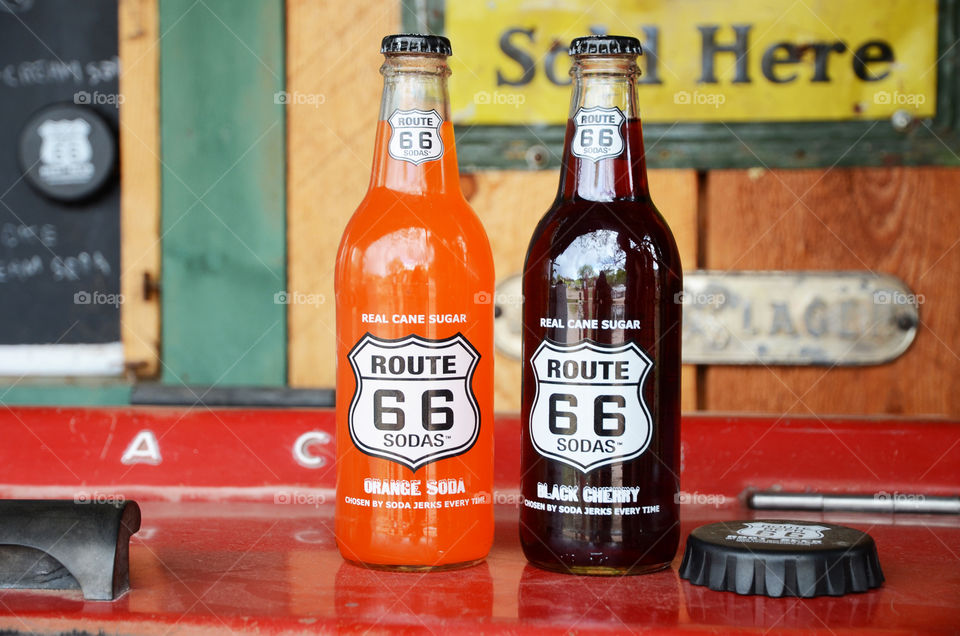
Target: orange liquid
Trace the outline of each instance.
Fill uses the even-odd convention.
[[[337,304],[337,476],[336,539],[342,556],[349,560],[382,567],[437,568],[473,562],[485,557],[493,541],[493,305],[494,275],[492,255],[483,226],[459,190],[452,124],[444,122],[441,132],[445,152],[440,159],[417,165],[391,158],[386,151],[391,127],[381,120],[378,127],[374,172],[370,189],[344,231],[338,255],[335,281]],[[414,471],[397,462],[365,454],[354,445],[349,430],[348,417],[357,382],[347,353],[366,334],[394,340],[413,334],[433,340],[462,334],[480,354],[471,382],[480,413],[479,435],[474,445],[463,454],[434,461]],[[419,480],[422,494],[415,496],[374,495],[364,491],[364,479],[372,477],[384,480]],[[411,503],[466,499],[483,501],[461,507],[408,509],[375,508],[347,504],[348,498]],[[465,322],[437,324],[394,324],[393,315],[466,315]],[[425,491],[428,480],[462,479],[466,492],[453,495],[430,495]],[[385,316],[388,324],[374,324],[361,318],[364,313]]]

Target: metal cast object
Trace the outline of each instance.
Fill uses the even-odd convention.
[[[918,305],[925,299],[910,290],[905,283],[892,275],[865,271],[760,271],[722,272],[698,270],[685,273],[683,295],[674,300],[684,303],[682,361],[687,364],[724,365],[790,365],[855,366],[880,364],[894,360],[907,350],[915,336],[919,322]],[[500,353],[516,359],[521,357],[522,292],[519,275],[501,281],[494,299],[496,310],[495,342]],[[615,285],[612,291],[613,318],[617,317],[617,291]],[[591,292],[568,291],[568,302],[577,302],[570,294]]]
[[[751,492],[747,497],[748,506],[754,509],[765,510],[802,510],[934,514],[960,514],[960,497],[935,496],[919,494],[891,493],[881,491],[872,495],[850,494],[827,494],[792,492]]]
[[[129,538],[140,528],[140,508],[134,501],[111,503],[79,503],[67,500],[2,500],[0,504],[0,588],[51,589],[81,589],[86,600],[114,600],[129,590]]]

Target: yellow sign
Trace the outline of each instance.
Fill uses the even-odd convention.
[[[446,1],[445,30],[453,44],[451,96],[455,122],[473,124],[561,124],[566,120],[570,95],[568,45],[572,38],[593,33],[637,36],[644,45],[639,101],[645,122],[719,122],[884,120],[901,109],[918,118],[935,115],[937,63],[937,0],[728,0],[450,0]]]

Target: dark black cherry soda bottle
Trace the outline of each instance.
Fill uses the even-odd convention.
[[[639,40],[631,37],[594,36],[575,39],[570,46],[574,84],[557,198],[534,232],[527,254],[523,278],[522,504],[520,530],[523,552],[534,565],[568,573],[607,575],[649,572],[669,566],[679,541],[678,504],[680,457],[681,264],[673,235],[650,198],[637,100]]]

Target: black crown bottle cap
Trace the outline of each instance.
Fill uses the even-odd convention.
[[[730,591],[745,595],[813,597],[822,595],[839,596],[854,592],[863,592],[881,585],[884,581],[874,540],[868,534],[852,528],[820,522],[781,520],[745,520],[715,523],[698,527],[689,535],[679,573],[680,577],[715,591]]]
[[[569,50],[569,55],[642,55],[642,47],[640,42],[636,37],[604,35],[605,36],[588,36],[575,38],[571,43]]]
[[[436,54],[448,56],[453,53],[449,39],[442,36],[418,34],[397,34],[387,36],[383,38],[380,52],[384,54],[391,53],[415,53]]]

